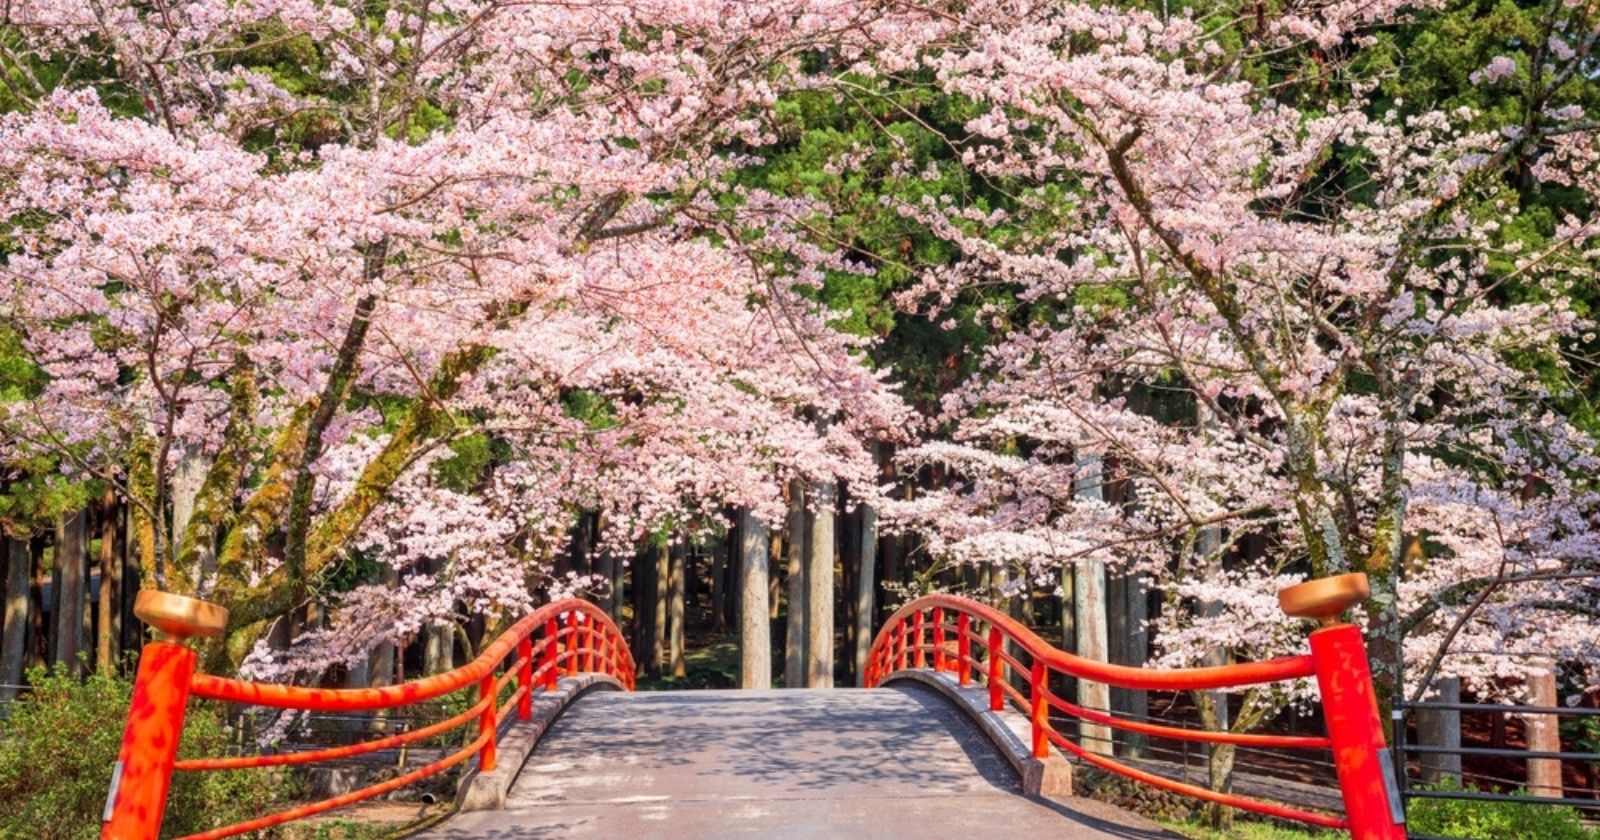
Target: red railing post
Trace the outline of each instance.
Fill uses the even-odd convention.
[[[958,649],[958,666],[959,684],[964,687],[970,685],[971,679],[970,667],[971,643],[969,636],[970,626],[970,617],[966,612],[960,612],[957,617]]]
[[[523,638],[518,643],[517,649],[518,669],[517,681],[521,694],[518,704],[518,720],[528,720],[532,717],[533,667],[532,642],[530,638]]]
[[[1003,641],[1000,628],[995,625],[991,624],[988,633],[988,682],[991,711],[1001,711],[1003,707],[1002,681],[1004,677],[1003,661],[1000,654]]]
[[[914,639],[913,648],[915,652],[914,659],[915,667],[919,669],[928,667],[925,647],[926,639],[923,610],[919,609],[915,614],[914,621]]]
[[[908,628],[903,619],[897,625],[896,632],[897,642],[896,646],[897,650],[895,670],[903,670],[907,667]]]
[[[560,643],[559,638],[559,626],[556,618],[552,617],[545,622],[545,640],[543,662],[544,671],[542,680],[546,690],[555,690],[558,684],[559,674],[558,660]]]
[[[942,671],[946,669],[946,661],[944,649],[945,638],[944,625],[944,612],[942,607],[936,607],[933,612],[933,619],[934,667],[936,671]]]
[[[1048,708],[1045,696],[1045,667],[1042,660],[1035,658],[1031,668],[1030,679],[1030,699],[1031,703],[1030,718],[1032,734],[1032,753],[1034,757],[1042,759],[1048,757],[1048,741],[1046,734],[1048,723]]]
[[[596,672],[596,655],[599,643],[597,631],[593,619],[589,619],[584,622],[586,643],[585,650],[585,671]]]
[[[566,671],[568,676],[577,675],[579,662],[578,658],[580,654],[578,622],[579,618],[577,611],[568,611],[567,616],[567,649]]]
[[[1403,816],[1373,686],[1368,659],[1360,628],[1351,624],[1340,624],[1313,631],[1310,640],[1327,728],[1352,840],[1404,840],[1406,835]]]
[[[1365,574],[1354,573],[1313,580],[1279,591],[1280,606],[1288,615],[1316,620],[1322,626],[1310,634],[1311,656],[1320,693],[1328,734],[1352,840],[1406,840],[1404,813],[1384,735],[1365,645],[1360,627],[1340,621],[1345,610],[1368,597],[1371,591]]]
[[[497,702],[495,686],[496,679],[492,669],[479,683],[479,699],[485,706],[479,717],[479,736],[486,739],[479,752],[479,768],[481,772],[493,771],[497,763]]]
[[[102,833],[103,840],[155,840],[160,831],[189,695],[189,685],[198,660],[195,651],[182,644],[158,640],[144,645],[135,681],[130,710],[112,782]]]
[[[164,639],[146,644],[142,650],[118,759],[113,769],[101,834],[103,840],[156,840],[160,833],[197,660],[197,653],[182,642],[192,636],[217,636],[226,626],[228,611],[214,604],[148,589],[137,593],[134,615],[163,634]]]

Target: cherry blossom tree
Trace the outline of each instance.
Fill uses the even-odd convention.
[[[689,0],[583,3],[206,0],[184,4],[28,0],[10,7],[11,112],[0,119],[0,217],[5,218],[0,314],[49,381],[39,396],[6,407],[3,457],[60,452],[78,472],[114,480],[135,504],[147,585],[218,599],[233,611],[227,655],[236,664],[271,621],[309,602],[333,569],[361,548],[409,570],[421,559],[451,560],[447,573],[407,577],[400,595],[356,589],[342,622],[396,633],[443,617],[452,602],[520,608],[573,509],[604,509],[618,542],[737,503],[779,519],[781,483],[792,476],[870,484],[873,466],[862,441],[905,427],[905,410],[806,292],[838,258],[798,240],[790,224],[812,208],[736,186],[732,175],[771,139],[764,116],[782,89],[811,84],[801,58],[824,47],[850,55],[893,40],[917,21],[845,2],[700,3]],[[171,520],[174,469],[187,456],[209,465],[182,530]],[[467,488],[450,488],[439,471],[474,445],[494,448]]]
[[[965,257],[905,297],[932,314],[974,288],[1012,288],[1021,304],[988,311],[1003,338],[988,351],[983,371],[943,405],[956,438],[906,452],[909,466],[940,465],[960,478],[954,486],[893,507],[889,514],[924,535],[934,556],[1017,566],[1048,586],[1061,565],[1094,559],[1150,574],[1169,603],[1155,627],[1159,665],[1194,665],[1219,648],[1247,659],[1303,650],[1305,632],[1277,610],[1275,591],[1305,576],[1364,570],[1374,583],[1365,611],[1378,679],[1390,697],[1408,677],[1419,691],[1436,672],[1460,675],[1484,689],[1498,688],[1536,653],[1591,668],[1599,663],[1597,440],[1565,414],[1575,404],[1573,359],[1594,341],[1591,322],[1567,303],[1573,284],[1593,284],[1600,243],[1594,121],[1570,100],[1570,81],[1591,69],[1600,25],[1588,4],[1550,3],[1534,68],[1491,62],[1478,82],[1505,86],[1523,105],[1515,123],[1489,125],[1467,110],[1402,117],[1375,106],[1372,83],[1352,70],[1373,26],[1406,14],[1396,3],[1285,3],[1233,19],[1069,3],[972,2],[938,34],[878,69],[900,83],[930,77],[942,92],[970,100],[976,116],[948,140],[1005,201],[980,204],[945,195],[901,208],[961,246]],[[1578,210],[1552,222],[1536,249],[1507,232],[1521,177],[1575,193]],[[1296,695],[1250,692],[1234,728],[1256,724]],[[1086,499],[1072,490],[1089,463],[1115,500]]]

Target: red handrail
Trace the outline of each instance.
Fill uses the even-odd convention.
[[[584,672],[608,675],[630,691],[635,685],[635,664],[620,631],[604,610],[587,601],[569,599],[542,606],[497,637],[471,663],[448,672],[393,686],[361,689],[329,689],[251,682],[194,673],[197,654],[178,637],[145,645],[102,831],[103,840],[155,840],[159,833],[172,771],[220,770],[290,765],[347,757],[414,742],[478,722],[477,736],[467,746],[436,762],[366,788],[187,837],[181,840],[210,840],[254,831],[358,802],[434,775],[477,755],[482,772],[495,768],[498,725],[514,713],[521,719],[530,718],[535,689],[555,690],[560,676]],[[417,730],[340,747],[281,754],[176,760],[177,741],[189,697],[268,707],[314,711],[355,711],[397,708],[476,686],[479,695],[471,707],[448,719]],[[501,690],[515,681],[516,688],[504,703],[497,702]],[[170,635],[184,630],[169,620],[161,625]]]
[[[1116,665],[1087,659],[1060,650],[1011,617],[987,605],[954,595],[936,594],[917,599],[893,613],[876,636],[867,661],[866,686],[877,687],[900,672],[927,667],[930,652],[934,671],[952,671],[960,685],[969,685],[975,676],[987,683],[990,710],[1000,712],[1008,701],[1029,719],[1035,758],[1045,758],[1050,743],[1084,761],[1139,782],[1232,807],[1323,827],[1349,830],[1356,840],[1404,840],[1404,823],[1391,807],[1394,793],[1381,774],[1383,741],[1364,646],[1359,629],[1347,624],[1333,624],[1311,633],[1311,654],[1223,666],[1160,670]],[[1215,791],[1169,779],[1129,766],[1067,739],[1049,718],[1052,709],[1085,721],[1163,737],[1200,742],[1293,749],[1332,749],[1346,807],[1346,816],[1314,812],[1267,801]],[[1051,672],[1130,689],[1169,691],[1212,690],[1315,677],[1321,687],[1330,731],[1327,737],[1290,736],[1198,730],[1122,719],[1106,711],[1085,708],[1051,693],[1049,686]],[[1027,675],[1028,694],[1010,685],[1008,672]],[[955,651],[945,640],[946,630],[955,630]],[[953,613],[957,623],[952,629],[945,622]]]

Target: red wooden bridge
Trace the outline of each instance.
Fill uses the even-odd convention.
[[[246,682],[196,673],[197,654],[184,640],[221,631],[227,614],[210,604],[158,593],[141,593],[140,616],[166,636],[144,647],[120,755],[107,799],[102,838],[153,840],[159,836],[172,773],[307,764],[392,749],[467,727],[475,734],[467,745],[433,762],[369,787],[195,835],[184,840],[237,836],[369,799],[468,763],[460,814],[433,830],[432,837],[786,837],[976,835],[1047,831],[1070,837],[1159,837],[1094,804],[1037,795],[1067,793],[1071,759],[1166,790],[1311,826],[1347,831],[1354,840],[1393,840],[1406,837],[1360,630],[1338,618],[1366,589],[1360,575],[1304,583],[1281,594],[1287,612],[1319,621],[1306,654],[1261,662],[1196,669],[1154,670],[1104,664],[1060,651],[1001,612],[964,598],[936,594],[916,600],[893,614],[873,642],[864,690],[631,694],[636,668],[622,636],[605,612],[585,601],[565,600],[542,607],[507,630],[470,664],[452,671],[391,687],[341,690]],[[1161,776],[1086,748],[1069,736],[1079,722],[1183,741],[1332,752],[1344,808],[1336,814],[1209,789]],[[266,755],[177,760],[178,735],[192,698],[278,708],[346,712],[397,708],[462,691],[476,692],[470,708],[424,728],[346,746]],[[1327,735],[1295,736],[1209,731],[1127,719],[1079,705],[1051,691],[1052,674],[1143,690],[1200,691],[1314,677],[1321,691]]]

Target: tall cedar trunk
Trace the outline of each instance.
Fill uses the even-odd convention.
[[[727,618],[724,603],[727,588],[724,577],[726,562],[725,545],[716,544],[710,547],[712,558],[709,584],[710,608],[714,630],[719,635],[727,631]]]
[[[655,586],[653,579],[655,569],[654,548],[650,547],[637,553],[632,564],[633,632],[632,649],[639,660],[639,664],[647,673],[655,673],[654,664],[647,655],[651,648],[651,634],[654,623],[653,611]]]
[[[1088,659],[1101,662],[1109,661],[1109,638],[1106,610],[1106,571],[1103,562],[1083,559],[1074,566],[1074,605],[1077,654]],[[1104,495],[1101,457],[1096,454],[1078,457],[1074,491],[1075,498],[1099,503]],[[1094,680],[1079,680],[1077,687],[1078,704],[1093,709],[1105,710],[1110,708],[1110,693],[1108,684]],[[1112,733],[1110,727],[1098,724],[1079,723],[1081,741],[1085,749],[1104,754],[1113,753]]]
[[[814,487],[816,496],[815,509],[811,512],[806,567],[806,686],[812,688],[833,688],[834,639],[833,602],[835,566],[835,485],[825,482]]]
[[[670,572],[670,550],[664,543],[656,548],[652,618],[650,657],[652,664],[652,673],[660,676],[667,664],[666,638],[668,627],[668,603]]]
[[[32,571],[31,554],[28,542],[25,538],[10,538],[0,535],[0,543],[4,544],[5,580],[4,622],[0,629],[0,701],[8,701],[15,697],[15,689],[5,687],[21,685],[30,626],[29,606]]]
[[[86,540],[87,510],[80,509],[61,518],[57,528],[56,563],[59,579],[56,602],[54,662],[65,665],[72,674],[82,673],[79,655],[84,649],[84,619],[86,592],[87,545]]]
[[[114,491],[108,489],[104,495],[101,508],[100,583],[96,601],[97,613],[96,628],[97,632],[96,667],[103,673],[114,673],[120,651],[120,632],[121,552],[119,542],[118,514],[119,510],[118,500]]]
[[[787,523],[786,570],[786,604],[785,671],[784,683],[786,688],[797,688],[805,684],[806,599],[805,568],[806,519],[804,483],[797,478],[789,482],[789,506]]]
[[[1114,663],[1142,668],[1149,654],[1148,633],[1145,624],[1148,614],[1145,580],[1141,574],[1135,572],[1108,579],[1109,630],[1110,652]],[[1147,718],[1149,714],[1148,691],[1112,688],[1111,700],[1114,710],[1135,720]],[[1148,736],[1138,732],[1118,731],[1115,735],[1120,753],[1126,756],[1142,756],[1148,749]]]
[[[855,626],[853,669],[858,686],[865,686],[866,665],[876,624],[875,613],[877,538],[877,522],[875,510],[862,503],[854,514],[858,537],[853,541],[856,549]]]
[[[680,543],[672,548],[669,555],[668,597],[670,606],[670,629],[669,658],[672,677],[686,677],[685,644],[686,598],[686,582],[689,572],[688,568],[687,545]]]
[[[768,605],[769,538],[766,526],[747,509],[741,509],[739,517],[739,583],[737,588],[741,596],[740,621],[740,649],[741,653],[740,686],[744,689],[766,689],[771,687],[771,627]]]
[[[24,655],[24,674],[28,668],[49,665],[53,653],[50,630],[44,618],[55,608],[45,600],[45,587],[33,586],[30,581],[27,645]],[[43,569],[47,538],[41,536],[27,542],[29,555],[32,559],[32,569]],[[59,571],[52,567],[52,575],[59,578]],[[59,582],[55,581],[54,586],[59,590]]]

